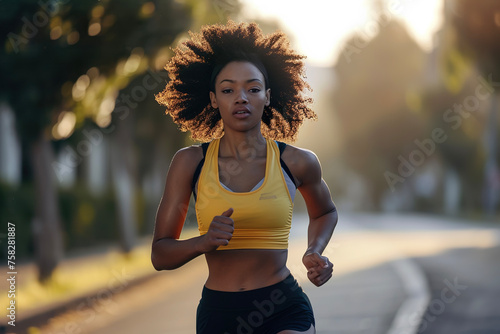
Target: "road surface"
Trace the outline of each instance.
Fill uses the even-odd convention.
[[[500,270],[499,225],[468,222],[462,222],[422,215],[401,215],[345,214],[340,217],[339,224],[332,240],[325,253],[335,265],[334,277],[323,287],[317,288],[307,281],[300,258],[306,246],[306,224],[304,215],[295,215],[291,236],[288,265],[311,299],[316,317],[318,334],[334,333],[380,334],[433,333],[485,334],[500,333]],[[53,319],[49,324],[30,333],[137,334],[175,333],[180,334],[194,333],[196,309],[207,270],[202,256],[175,271],[158,273],[154,278],[88,308],[65,313]]]

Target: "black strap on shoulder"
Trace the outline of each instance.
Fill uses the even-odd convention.
[[[195,187],[204,164],[206,154],[208,147],[210,143],[203,143],[201,145],[203,152],[203,157],[201,161],[199,163],[197,167],[193,176],[193,178],[191,186],[192,190],[195,199],[196,201],[196,196]],[[281,155],[284,151],[287,145],[287,144],[283,142],[276,141],[276,144],[277,142],[280,153],[280,164],[281,166],[287,174],[294,184],[297,189],[297,185],[293,176],[291,172],[285,162],[281,159]]]
[[[290,178],[294,184],[297,189],[297,185],[295,180],[291,172],[286,164],[281,158],[281,156],[285,149],[287,145],[286,143],[278,141],[275,142],[277,142],[280,153],[280,162],[281,166]]]
[[[201,145],[203,153],[203,157],[202,159],[197,166],[197,167],[193,176],[193,178],[191,186],[193,194],[196,201],[196,196],[195,187],[197,182],[202,168],[204,164],[205,158],[206,153],[209,145],[209,143],[202,143]]]

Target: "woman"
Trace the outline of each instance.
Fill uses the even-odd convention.
[[[298,128],[306,118],[314,118],[315,114],[307,105],[312,101],[301,94],[308,86],[302,78],[304,71],[303,57],[293,52],[281,31],[266,37],[255,24],[229,22],[226,26],[217,25],[207,26],[176,49],[173,57],[166,68],[171,78],[164,91],[156,96],[158,102],[167,106],[167,111],[182,130],[191,132],[193,138],[210,143],[181,149],[175,154],[168,172],[165,189],[157,214],[152,249],[152,263],[157,270],[171,270],[179,267],[200,255],[205,255],[209,270],[197,313],[197,333],[315,333],[313,311],[308,299],[286,266],[288,241],[295,191],[300,191],[306,203],[309,217],[308,246],[302,259],[310,281],[319,287],[332,277],[333,265],[322,253],[330,239],[337,221],[337,213],[328,188],[322,178],[320,163],[312,152],[275,141],[295,139]],[[200,236],[178,241],[192,192],[194,196]]]

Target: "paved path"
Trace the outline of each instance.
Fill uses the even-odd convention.
[[[489,226],[464,224],[421,216],[377,215],[343,215],[333,239],[325,252],[335,265],[334,277],[324,286],[317,288],[307,281],[300,259],[306,245],[305,239],[306,225],[299,222],[304,218],[296,215],[290,246],[288,266],[299,281],[310,298],[315,312],[318,334],[370,333],[415,334],[421,328],[420,315],[425,315],[420,303],[424,300],[432,301],[441,293],[443,277],[453,280],[456,275],[466,283],[471,296],[466,298],[466,292],[454,303],[446,304],[446,310],[432,322],[433,330],[425,333],[462,333],[458,331],[442,331],[450,322],[461,316],[474,322],[479,318],[496,326],[500,316],[493,311],[498,290],[496,280],[499,275],[492,263],[498,263],[499,249],[492,247],[498,244],[498,228]],[[146,283],[135,286],[87,309],[74,310],[52,319],[48,325],[29,334],[57,334],[61,333],[116,334],[194,333],[195,312],[207,271],[205,260],[201,257],[175,271],[159,273]],[[492,292],[492,296],[474,304],[474,298]],[[474,255],[466,250],[458,251],[467,248],[479,251]],[[495,332],[471,332],[463,334],[483,334]],[[418,279],[423,274],[423,281]]]
[[[416,259],[417,263],[425,270],[431,291],[432,297],[419,328],[421,334],[429,334],[453,333],[462,334],[500,334],[500,247],[482,249],[474,248],[453,249],[431,257],[424,257]]]

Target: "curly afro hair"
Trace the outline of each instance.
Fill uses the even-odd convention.
[[[156,101],[167,107],[166,113],[170,115],[182,131],[190,131],[192,139],[206,141],[223,136],[223,125],[219,112],[211,106],[209,93],[213,88],[213,74],[230,61],[246,61],[263,64],[267,72],[266,88],[270,88],[272,97],[269,105],[264,110],[261,129],[264,136],[270,139],[286,141],[295,141],[298,129],[305,119],[316,119],[316,114],[308,107],[313,100],[303,94],[305,89],[312,90],[305,81],[304,56],[299,55],[292,50],[283,32],[277,32],[265,36],[256,23],[237,23],[230,21],[225,25],[211,25],[202,27],[200,34],[190,32],[191,39],[184,42],[174,50],[174,55],[165,67],[169,74],[170,80],[163,91],[155,95]]]

